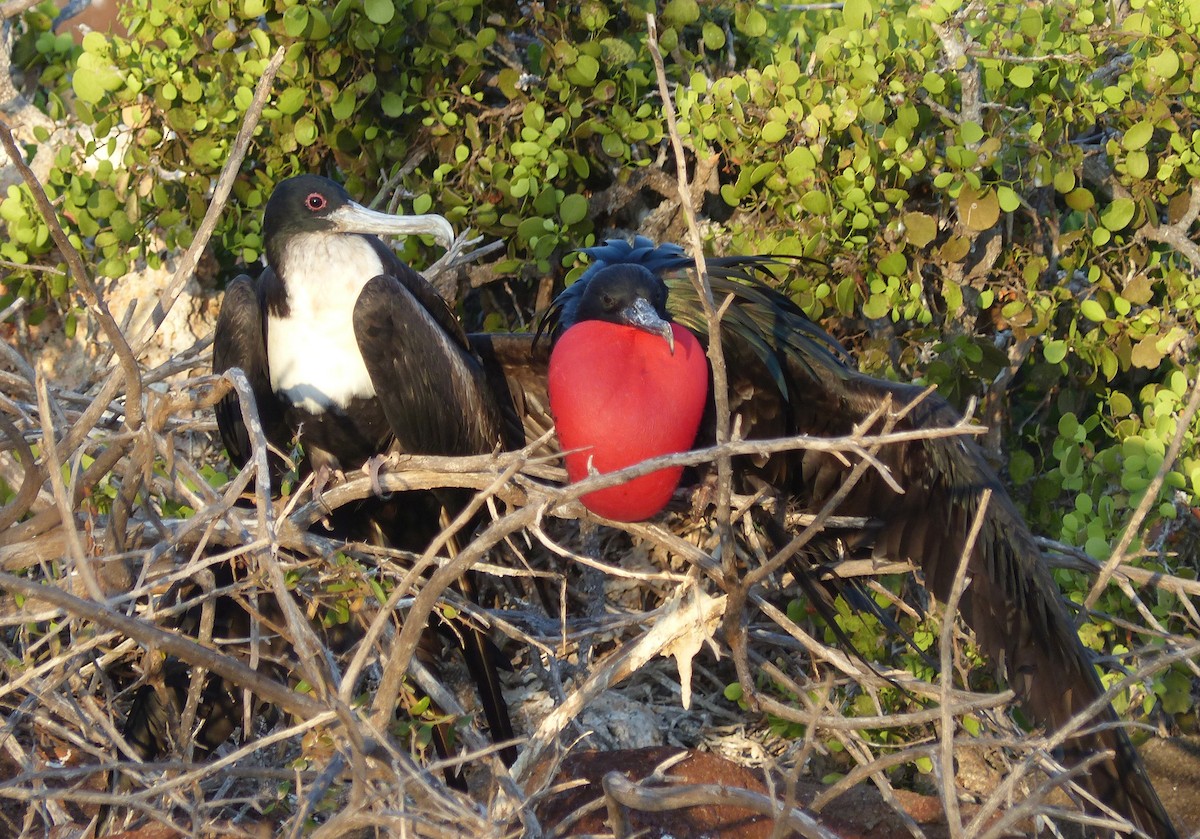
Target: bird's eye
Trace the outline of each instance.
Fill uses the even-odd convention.
[[[309,194],[305,200],[305,206],[311,211],[319,211],[325,208],[327,204],[327,199],[322,193],[315,192]]]
[[[610,310],[616,307],[616,302],[613,296],[609,294],[603,294],[601,297],[601,304],[604,309]]]

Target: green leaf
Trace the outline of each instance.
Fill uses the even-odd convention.
[[[857,285],[853,279],[849,277],[845,277],[838,283],[835,293],[835,302],[839,312],[844,316],[848,317],[853,315],[855,310],[855,302],[857,295]]]
[[[847,0],[843,3],[842,10],[843,23],[853,31],[862,31],[874,19],[874,12],[870,0]]]
[[[756,8],[752,6],[747,7],[739,4],[735,13],[735,27],[743,34],[750,38],[759,38],[767,33],[767,21],[764,15]]]
[[[599,72],[600,68],[599,62],[590,55],[580,54],[577,59],[574,66],[576,70],[580,73],[587,85],[594,84]]]
[[[663,22],[670,26],[679,27],[696,22],[700,16],[700,10],[696,0],[670,0],[663,9],[661,15]]]
[[[1132,199],[1126,198],[1115,198],[1100,215],[1101,222],[1107,230],[1115,232],[1124,229],[1132,220],[1135,210],[1135,205]]]
[[[564,226],[575,225],[587,217],[588,202],[585,196],[578,194],[571,194],[564,198],[559,208],[560,220]]]
[[[971,121],[964,121],[959,128],[959,135],[963,143],[970,145],[978,143],[983,139],[984,135],[983,129],[978,123]]]
[[[1051,340],[1045,342],[1043,346],[1043,354],[1047,362],[1053,364],[1057,364],[1063,361],[1066,357],[1068,350],[1068,346],[1065,341],[1057,340]]]
[[[877,266],[882,274],[886,276],[899,276],[904,274],[907,269],[907,260],[902,251],[895,251],[879,261]]]
[[[1107,320],[1107,314],[1102,304],[1093,298],[1090,298],[1083,301],[1080,306],[1080,311],[1087,319],[1098,323]]]
[[[1122,139],[1122,147],[1129,151],[1140,149],[1146,145],[1152,137],[1154,129],[1154,125],[1152,121],[1148,120],[1142,120],[1127,129]]]
[[[383,95],[380,101],[380,106],[383,112],[386,116],[395,118],[404,114],[404,98],[393,92],[389,91]]]
[[[887,316],[891,308],[891,303],[887,296],[882,294],[872,294],[862,308],[862,312],[863,316],[871,319],[879,319]]]
[[[997,196],[1001,210],[1005,212],[1015,212],[1020,206],[1020,199],[1016,192],[1010,187],[1006,186],[999,186],[997,189]]]
[[[364,0],[364,10],[368,19],[373,23],[381,25],[387,24],[391,22],[395,14],[395,8],[392,0]]]
[[[766,123],[763,127],[761,134],[761,138],[764,142],[773,144],[778,142],[786,136],[787,132],[786,126],[782,122],[772,121]]]
[[[293,135],[297,142],[302,146],[308,146],[313,144],[316,140],[318,136],[318,130],[314,121],[309,116],[304,116],[296,121],[293,130]]]
[[[306,93],[303,89],[293,87],[285,90],[278,96],[276,106],[280,112],[285,115],[296,114],[304,105],[306,97]]]
[[[1064,198],[1068,207],[1077,211],[1085,211],[1091,209],[1095,204],[1095,200],[1090,190],[1081,187],[1068,192]]]
[[[1177,74],[1180,68],[1180,59],[1177,53],[1168,47],[1156,56],[1147,59],[1146,66],[1153,74],[1164,80],[1170,80]]]
[[[1020,486],[1026,483],[1035,475],[1035,464],[1032,455],[1023,450],[1015,450],[1009,459],[1009,477],[1014,485]]]
[[[702,35],[705,48],[711,51],[717,51],[723,49],[726,43],[726,37],[724,29],[712,21],[705,21],[702,28]]]
[[[283,15],[284,30],[290,37],[297,38],[301,37],[307,27],[309,19],[309,11],[308,7],[300,5],[296,5],[288,8]]]
[[[1016,87],[1022,89],[1026,89],[1032,86],[1035,78],[1033,65],[1028,64],[1017,64],[1010,70],[1008,78],[1010,83]]]

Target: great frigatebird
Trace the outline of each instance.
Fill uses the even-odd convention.
[[[300,175],[278,183],[264,209],[263,232],[267,266],[256,280],[241,275],[228,285],[215,329],[212,367],[217,374],[238,366],[247,375],[269,443],[285,451],[298,436],[308,465],[322,480],[340,471],[355,469],[384,452],[458,456],[491,452],[506,444],[500,411],[465,334],[450,307],[421,275],[402,262],[375,234],[406,235],[429,234],[449,248],[454,232],[444,217],[433,215],[395,216],[372,211],[353,201],[343,187],[318,175]],[[440,529],[438,508],[464,505],[463,497],[450,493],[404,493],[385,499],[374,499],[332,517],[335,531],[353,538],[365,538],[367,521],[391,546],[421,550]],[[479,631],[451,632],[462,643],[467,665],[479,689],[493,738],[511,740],[512,729],[496,673],[494,651]],[[251,448],[235,395],[217,405],[218,428],[231,459],[239,466],[247,461]],[[511,763],[516,753],[510,746],[502,752]]]
[[[598,265],[574,287],[584,289],[578,300],[571,300],[570,328],[556,335],[548,369],[548,395],[569,478],[574,482],[594,472],[610,472],[664,454],[686,451],[694,441],[707,402],[709,371],[703,348],[690,332],[663,317],[667,291],[658,277],[641,264]],[[651,517],[668,503],[681,477],[683,467],[671,467],[580,497],[586,507],[610,519],[634,521]]]
[[[827,532],[828,543],[814,544],[809,554],[793,563],[793,573],[800,579],[816,577],[814,564],[834,550],[911,562],[922,570],[925,587],[945,603],[985,490],[992,492],[966,571],[967,585],[958,608],[984,651],[1004,669],[1008,682],[1035,720],[1053,730],[1062,728],[1105,693],[1030,530],[976,443],[964,436],[944,436],[887,445],[876,456],[905,490],[898,495],[875,470],[868,470],[849,488],[836,513],[869,521],[868,527]],[[809,320],[793,302],[754,278],[771,257],[708,258],[707,267],[714,298],[723,309],[720,333],[728,373],[731,412],[745,439],[801,435],[845,436],[889,399],[896,408],[911,405],[898,421],[897,430],[941,428],[957,425],[961,416],[943,399],[916,386],[880,380],[858,372],[837,342]],[[619,323],[629,321],[626,312],[652,309],[657,317],[688,328],[705,345],[709,327],[698,295],[690,280],[669,274],[695,264],[680,248],[639,238],[632,244],[616,240],[583,251],[594,261],[585,274],[554,301],[539,330],[557,339],[582,320],[593,318]],[[1069,738],[1062,752],[1069,766],[1096,758],[1083,781],[1097,798],[1150,836],[1171,839],[1177,836],[1136,751],[1112,707],[1106,704],[1083,733]],[[843,488],[853,466],[830,452],[806,450],[739,462],[739,475],[769,482],[790,505],[817,510]],[[537,389],[551,359],[543,343],[516,335],[472,338],[507,373],[514,395],[530,412],[531,434],[543,430],[548,394]],[[589,302],[588,284],[599,280],[607,285],[599,307]],[[697,445],[714,444],[711,413],[695,440]],[[612,283],[614,270],[637,281]],[[592,357],[604,357],[608,348],[596,345]]]

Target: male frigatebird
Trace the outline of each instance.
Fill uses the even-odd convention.
[[[548,395],[570,480],[578,481],[592,472],[610,472],[664,454],[687,451],[695,439],[707,400],[709,372],[703,348],[690,332],[663,317],[667,290],[660,279],[644,266],[625,262],[610,266],[598,262],[573,287],[583,292],[565,304],[572,310],[561,319],[572,326],[556,336],[548,370]],[[611,519],[634,521],[649,518],[667,505],[681,477],[683,467],[669,467],[624,483],[583,495],[580,501],[591,510]]]
[[[825,531],[826,540],[792,565],[796,577],[815,577],[812,563],[833,550],[910,562],[922,569],[925,585],[938,599],[947,600],[985,489],[992,492],[966,571],[967,586],[958,608],[984,651],[1002,667],[1011,686],[1033,717],[1053,731],[1064,726],[1105,693],[1033,536],[975,441],[965,436],[944,436],[887,445],[876,456],[905,490],[899,495],[871,468],[847,492],[836,513],[869,521],[863,529]],[[772,259],[752,256],[707,259],[714,298],[723,309],[720,332],[734,420],[746,439],[801,435],[845,436],[889,399],[896,408],[912,405],[897,422],[897,430],[940,428],[956,425],[961,417],[945,400],[916,386],[878,380],[856,370],[836,341],[809,320],[793,302],[754,278]],[[706,345],[709,331],[698,294],[690,280],[668,274],[695,264],[677,245],[658,246],[639,236],[633,245],[617,240],[584,251],[594,262],[584,276],[557,298],[540,327],[558,341],[585,318],[627,323],[627,313],[652,309],[658,318],[687,328]],[[1148,835],[1168,839],[1177,835],[1127,734],[1111,706],[1105,705],[1082,733],[1067,739],[1063,754],[1069,766],[1105,753],[1090,767],[1084,782],[1098,799]],[[778,454],[762,461],[740,460],[738,473],[772,483],[790,505],[817,510],[842,489],[853,466],[832,453],[808,450]],[[530,339],[490,337],[484,343],[528,406],[545,406],[547,394],[532,392],[548,362],[546,350]],[[605,281],[608,300],[598,308],[588,303],[589,282]],[[711,415],[696,438],[696,445],[714,444]],[[588,377],[591,369],[582,364],[558,375]],[[615,273],[638,278],[637,282],[610,282]],[[609,348],[597,344],[591,357],[603,359]]]
[[[449,248],[454,238],[449,222],[437,215],[395,216],[372,211],[353,201],[342,186],[317,175],[300,175],[278,183],[264,209],[263,230],[267,266],[256,280],[241,275],[228,285],[217,322],[213,348],[214,373],[241,367],[249,381],[269,443],[285,451],[298,436],[309,467],[322,479],[355,468],[384,453],[460,455],[489,453],[506,444],[500,411],[457,318],[433,287],[418,273],[402,262],[375,234],[429,234]],[[422,550],[439,530],[439,507],[465,505],[462,496],[449,492],[435,496],[431,493],[404,493],[334,513],[332,526],[341,535],[365,539],[367,521],[394,547]],[[476,630],[451,633],[460,640],[495,740],[511,740],[512,730],[488,641]],[[235,395],[217,405],[218,430],[234,464],[243,465],[252,452]],[[503,754],[511,761],[516,753],[510,746]]]

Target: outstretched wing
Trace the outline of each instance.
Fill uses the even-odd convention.
[[[958,607],[985,652],[1006,671],[1008,681],[1031,714],[1050,729],[1061,728],[1104,693],[1088,652],[1082,645],[1031,532],[973,438],[950,436],[889,444],[877,456],[905,491],[897,495],[874,470],[867,470],[838,507],[838,515],[872,518],[874,525],[855,534],[843,534],[850,545],[890,559],[910,561],[922,569],[926,586],[937,599],[946,602],[985,489],[992,492],[975,546],[967,558],[967,587]],[[899,410],[923,394],[922,388],[874,379],[847,366],[825,337],[784,297],[762,286],[710,276],[715,298],[735,297],[722,323],[722,346],[729,363],[731,392],[744,395],[737,405],[748,437],[787,434],[845,435],[888,399]],[[1132,744],[1110,705],[1093,722],[1110,727],[1070,739],[1065,750],[1069,764],[1108,750],[1115,755],[1092,766],[1086,781],[1098,799],[1132,819],[1141,829],[1158,838],[1176,835]],[[843,487],[852,467],[827,452],[812,451],[775,456],[765,470],[778,487],[810,509],[818,509]],[[919,400],[897,424],[898,431],[949,427],[960,421],[959,413],[935,393]],[[668,304],[675,316],[703,336],[698,299],[689,284],[673,283]],[[772,395],[768,386],[782,372],[784,387]]]

